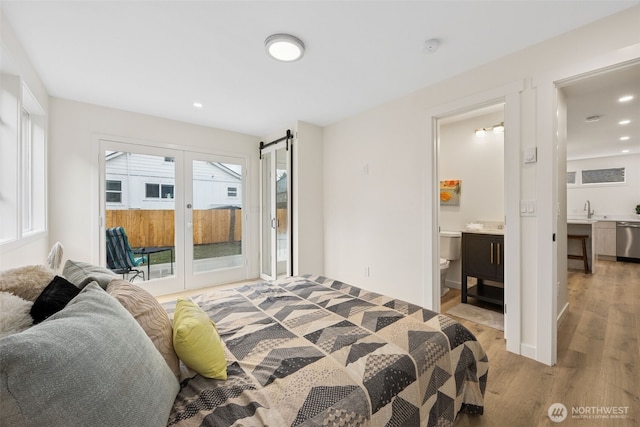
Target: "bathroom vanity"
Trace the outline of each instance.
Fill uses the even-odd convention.
[[[468,297],[502,306],[504,305],[504,233],[497,230],[487,231],[462,232],[462,265],[461,288],[461,302],[466,303]],[[470,277],[476,279],[476,283],[468,284]]]

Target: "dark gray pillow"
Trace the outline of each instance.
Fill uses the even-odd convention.
[[[62,277],[56,275],[53,279],[44,289],[34,302],[31,308],[30,313],[33,319],[34,324],[39,323],[55,313],[61,310],[75,297],[80,293],[80,289]]]
[[[150,340],[135,320],[119,303],[96,284],[92,282],[62,310],[41,323],[19,333],[0,339],[0,411],[3,425],[20,426],[102,426],[165,426],[176,395],[179,389],[178,381]]]

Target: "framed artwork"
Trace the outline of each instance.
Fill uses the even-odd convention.
[[[460,206],[461,180],[444,180],[440,182],[440,205],[456,206]]]

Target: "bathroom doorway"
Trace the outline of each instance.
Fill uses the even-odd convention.
[[[439,207],[441,295],[442,311],[493,328],[504,330],[503,306],[504,302],[504,285],[499,281],[483,281],[471,276],[467,282],[462,276],[462,231],[475,231],[487,237],[496,235],[503,240],[505,211],[504,182],[504,101],[438,120],[439,149],[438,154]],[[494,269],[503,271],[504,265],[497,251],[500,243],[493,245],[493,252],[478,254]],[[468,298],[461,297],[463,280],[469,284],[464,290],[469,292]]]
[[[431,173],[425,175],[425,214],[424,251],[426,259],[430,261],[425,277],[425,288],[429,291],[425,298],[425,305],[436,311],[441,312],[439,239],[440,225],[440,185],[439,158],[441,147],[440,125],[442,120],[490,107],[502,104],[505,131],[504,136],[503,168],[504,220],[504,247],[510,248],[504,254],[504,329],[507,351],[517,354],[523,354],[523,346],[521,340],[522,311],[521,298],[521,261],[522,257],[520,205],[521,195],[521,94],[524,89],[524,82],[516,81],[509,84],[489,90],[434,108],[428,112],[427,132],[431,137],[431,149],[425,151],[425,162],[432,165]],[[466,196],[464,180],[461,184],[461,197],[463,201]],[[481,164],[476,164],[473,168],[482,168]],[[474,136],[475,128],[469,130]]]

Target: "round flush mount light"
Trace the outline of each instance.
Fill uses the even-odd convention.
[[[288,34],[284,34],[274,34],[268,37],[265,41],[265,47],[268,55],[277,60],[285,62],[292,62],[301,59],[304,54],[305,48],[304,43],[298,38]]]

